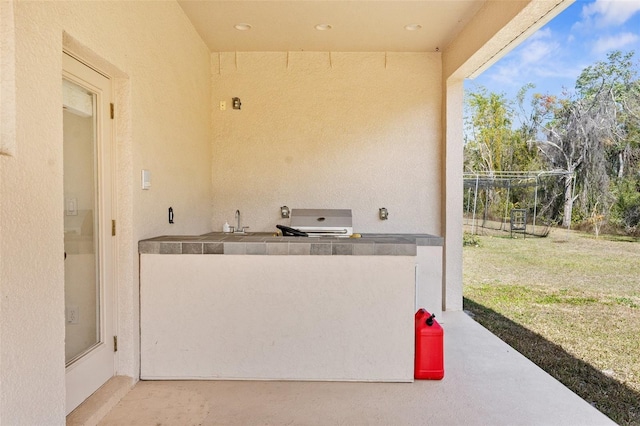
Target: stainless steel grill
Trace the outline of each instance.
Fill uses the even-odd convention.
[[[305,232],[310,236],[341,236],[348,237],[353,234],[352,219],[352,213],[351,209],[291,209],[291,223],[289,227]]]

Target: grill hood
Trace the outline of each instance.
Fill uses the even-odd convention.
[[[341,236],[348,237],[353,234],[352,219],[352,213],[351,209],[291,209],[291,220],[290,227],[305,232],[311,236]]]

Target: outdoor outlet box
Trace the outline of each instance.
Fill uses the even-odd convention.
[[[66,309],[66,322],[70,324],[78,324],[79,318],[79,307],[77,306],[68,306]]]

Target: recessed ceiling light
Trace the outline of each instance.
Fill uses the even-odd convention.
[[[404,27],[406,31],[416,31],[421,29],[423,27],[419,24],[409,24]]]
[[[245,23],[240,23],[235,25],[234,24],[234,28],[240,31],[246,31],[251,29],[253,27],[249,24]]]
[[[332,29],[332,25],[328,24],[317,24],[316,26],[315,24],[315,29],[321,31],[329,30]]]

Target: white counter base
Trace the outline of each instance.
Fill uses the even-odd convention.
[[[415,279],[415,256],[286,256],[141,254],[141,379],[209,379],[375,381],[413,382]]]

